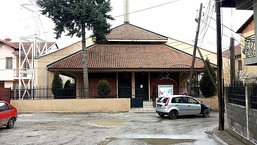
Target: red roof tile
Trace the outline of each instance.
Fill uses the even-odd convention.
[[[167,41],[167,37],[161,35],[147,30],[143,28],[127,23],[125,23],[121,25],[111,30],[111,31],[106,37],[108,41],[122,40],[123,41],[132,41],[139,40],[143,41],[150,40]]]
[[[0,41],[1,42],[13,48],[18,51],[19,49],[18,50],[19,46],[19,42],[12,42],[1,40]],[[29,50],[30,46],[31,46],[32,42],[24,42],[22,43],[25,49],[25,50]],[[47,42],[47,48],[48,48],[54,44],[56,43],[54,42]],[[38,45],[40,45],[40,49],[42,50],[44,45],[46,44],[43,42],[42,42]]]
[[[15,49],[19,48],[17,47],[13,44],[11,43],[13,42],[3,41],[5,40],[0,40],[1,43],[5,43],[4,44],[9,46]]]
[[[22,42],[23,45],[25,50],[28,51],[32,43],[33,42]],[[19,42],[11,42],[17,49],[18,51],[19,46]],[[42,50],[45,44],[45,42],[41,42],[39,43],[40,47],[40,50]],[[47,48],[48,48],[54,44],[56,43],[54,42],[47,42]]]
[[[169,68],[190,68],[192,60],[192,56],[189,55],[165,45],[160,44],[158,45],[150,44],[152,45],[135,45],[123,44],[125,45],[112,44],[108,45],[104,44],[101,45],[97,44],[87,49],[87,56],[88,68],[96,68],[117,69],[121,68],[124,69],[128,68],[129,69],[138,68],[142,69]],[[77,68],[82,69],[82,50],[76,53],[56,62],[49,65],[49,68],[55,69],[62,68],[62,69],[69,68]],[[204,66],[202,61],[196,58],[195,68],[203,68]]]

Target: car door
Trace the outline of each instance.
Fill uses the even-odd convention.
[[[191,97],[185,97],[185,99],[187,102],[187,107],[189,115],[196,115],[200,114],[201,110],[201,106],[199,102],[195,99]]]
[[[9,108],[7,104],[3,102],[0,102],[0,124],[1,126],[7,124],[8,121],[10,117],[10,112]]]
[[[187,115],[188,114],[187,111],[187,106],[184,102],[183,104],[182,97],[175,97],[174,100],[174,105],[177,109],[178,107],[179,113],[179,115]]]

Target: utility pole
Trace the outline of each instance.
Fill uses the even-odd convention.
[[[217,72],[218,90],[218,94],[219,112],[219,130],[224,130],[224,98],[222,96],[222,53],[221,36],[221,17],[220,13],[221,1],[219,0],[215,0],[215,2],[216,8],[215,6],[216,12],[216,19],[217,43]]]
[[[194,47],[193,52],[193,57],[191,67],[190,73],[189,84],[188,93],[191,94],[192,79],[193,77],[194,64],[195,64],[196,51],[197,47],[198,39],[199,32],[201,19],[202,9],[202,2],[200,5],[199,16],[197,20],[198,25],[197,28],[195,39]]]
[[[232,36],[230,39],[230,85],[234,85],[235,81],[235,52],[234,43],[234,39]]]

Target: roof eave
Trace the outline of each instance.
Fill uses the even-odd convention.
[[[114,40],[109,40],[107,41],[114,42],[118,42],[116,41],[123,42],[167,42],[167,40],[126,40],[112,39]]]
[[[222,0],[222,5],[220,6],[225,7],[235,8],[239,10],[252,10],[253,8],[253,1],[251,0],[236,0],[238,1],[232,0]]]
[[[150,72],[164,72],[166,71],[171,72],[188,71],[186,72],[190,71],[191,68],[139,68],[141,69],[137,68],[88,68],[88,71],[91,72],[141,72],[145,71]],[[82,71],[82,68],[48,68],[49,71]],[[204,68],[194,68],[194,71],[204,71]]]

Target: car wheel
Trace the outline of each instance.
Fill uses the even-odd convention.
[[[204,109],[203,113],[203,117],[207,117],[205,118],[209,117],[210,113],[210,111],[207,107],[206,109]]]
[[[169,113],[169,118],[172,119],[173,119],[177,118],[178,114],[179,113],[175,110],[171,110]]]
[[[6,126],[8,128],[13,128],[15,123],[15,122],[14,118],[13,118],[9,119],[9,120]]]
[[[161,117],[164,117],[164,114],[160,113],[157,114]]]

